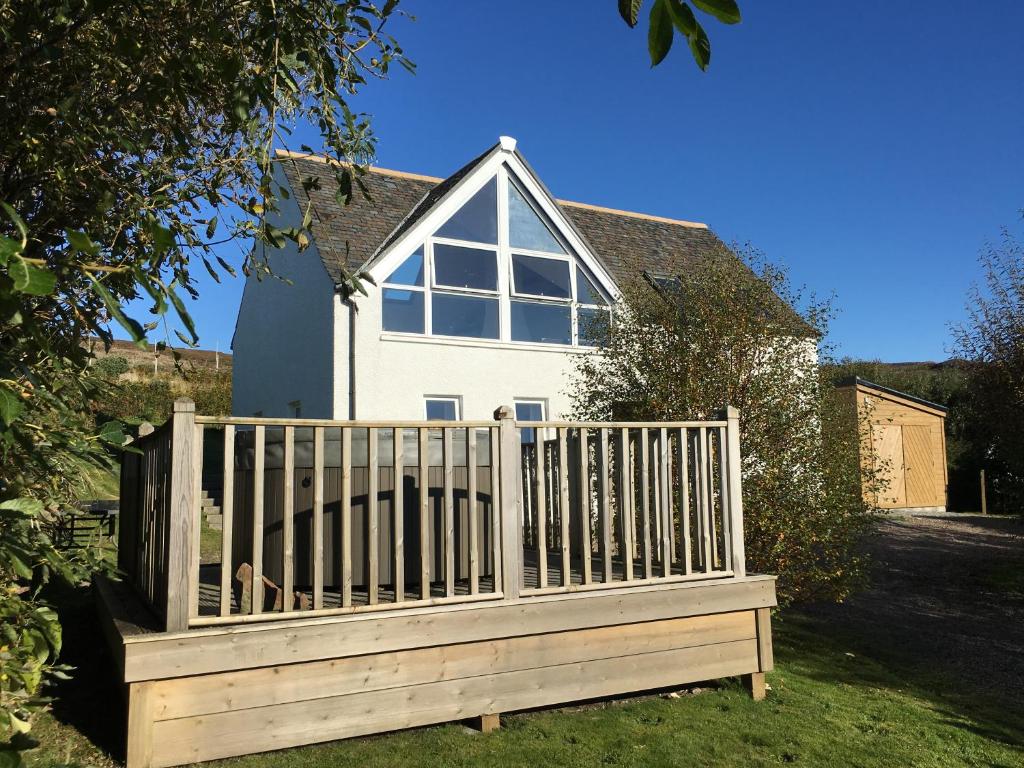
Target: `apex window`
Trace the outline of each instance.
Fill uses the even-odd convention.
[[[561,346],[595,346],[608,324],[610,299],[537,204],[504,167],[465,201],[444,223],[387,276],[382,285],[382,328],[385,332]]]

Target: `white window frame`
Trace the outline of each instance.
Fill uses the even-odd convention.
[[[427,414],[427,407],[429,402],[449,402],[454,404],[455,408],[455,421],[459,421],[463,420],[462,413],[462,397],[454,395],[424,395],[424,418],[429,420]]]

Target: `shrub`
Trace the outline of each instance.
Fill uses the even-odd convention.
[[[786,273],[751,254],[744,254],[756,273],[724,250],[672,279],[659,281],[659,290],[640,283],[626,289],[624,302],[615,310],[612,331],[595,355],[579,357],[572,394],[577,418],[659,420],[710,419],[727,404],[739,408],[743,465],[746,552],[752,570],[779,574],[779,600],[842,599],[863,581],[866,563],[859,546],[873,519],[860,488],[876,481],[861,469],[856,411],[840,400],[817,364],[818,355],[827,359],[829,350],[821,344],[833,309],[827,302],[803,302],[803,296],[792,290]]]

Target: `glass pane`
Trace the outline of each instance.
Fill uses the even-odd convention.
[[[459,336],[498,339],[498,299],[440,293],[433,293],[432,298],[432,331],[436,335]]]
[[[423,286],[423,251],[421,246],[386,278],[385,282],[395,284],[417,286]]]
[[[543,404],[539,402],[515,402],[515,416],[518,421],[542,421],[544,417],[543,410]],[[535,442],[535,436],[536,428],[522,428],[520,431],[521,442],[524,444],[531,444]]]
[[[457,420],[457,404],[455,400],[447,399],[426,399],[426,416],[427,420]]]
[[[509,213],[510,243],[513,248],[519,248],[556,253],[566,253],[561,245],[548,227],[538,215],[515,185],[510,181],[508,186],[509,194]]]
[[[581,268],[577,266],[576,272],[577,290],[577,301],[582,304],[598,304],[603,305],[607,303],[596,287],[594,283],[586,273]]]
[[[513,340],[559,344],[571,344],[571,318],[569,305],[535,303],[531,302],[511,301],[511,335]]]
[[[604,309],[582,307],[578,308],[578,343],[583,346],[598,346],[606,343],[610,325],[610,312]]]
[[[418,333],[424,333],[424,296],[423,292],[386,288],[383,291],[383,330],[388,331]]]
[[[523,255],[512,254],[515,293],[558,298],[571,298],[569,263],[564,261]]]
[[[497,216],[496,179],[492,178],[445,223],[436,233],[439,236],[482,243],[497,244]]]
[[[434,243],[434,284],[459,288],[468,288],[484,290],[497,290],[497,255],[495,251],[461,247]]]

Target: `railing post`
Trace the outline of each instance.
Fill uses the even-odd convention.
[[[743,516],[740,441],[739,426],[739,410],[732,406],[727,406],[725,412],[727,423],[727,445],[728,505],[731,562],[731,569],[736,577],[746,576]]]
[[[165,614],[166,632],[183,631],[187,629],[189,617],[190,580],[199,578],[192,571],[193,528],[198,501],[195,492],[195,473],[199,471],[195,464],[195,403],[187,399],[179,399],[174,402],[171,429],[171,481],[168,529],[166,610]]]
[[[495,510],[500,514],[502,543],[502,583],[505,600],[519,599],[522,580],[522,543],[520,507],[521,469],[514,411],[510,406],[500,406],[494,413],[494,417],[499,423],[498,457],[499,461],[500,485]]]

